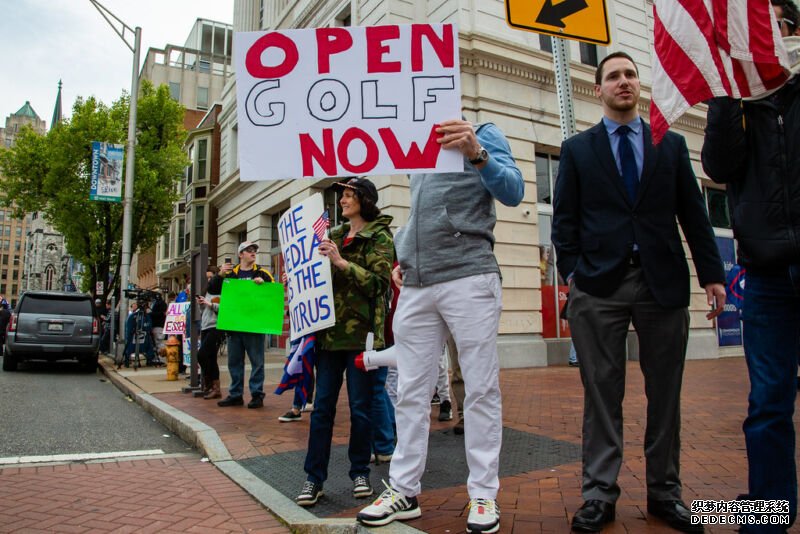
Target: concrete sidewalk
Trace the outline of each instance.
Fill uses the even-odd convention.
[[[181,392],[187,381],[167,382],[165,369],[116,370],[111,359],[102,359],[103,372],[117,385],[176,433],[203,452],[215,465],[296,531],[359,531],[354,514],[369,501],[352,499],[346,452],[349,424],[345,389],[341,394],[334,436],[329,480],[325,483],[325,495],[314,508],[303,509],[292,502],[305,479],[303,465],[309,421],[307,412],[299,422],[281,423],[276,419],[291,406],[291,393],[281,396],[271,394],[282,373],[282,354],[268,355],[265,408],[252,411],[244,407],[219,408],[216,403]],[[559,366],[544,368],[502,370],[504,444],[501,459],[501,489],[498,496],[502,533],[568,532],[571,516],[580,505],[582,392],[578,369]],[[685,500],[732,500],[746,490],[747,464],[741,425],[746,409],[748,386],[746,368],[742,357],[717,360],[687,360],[683,386],[682,473]],[[432,408],[431,442],[420,502],[422,518],[403,524],[396,522],[379,532],[463,532],[466,525],[466,469],[463,437],[452,434],[452,423],[437,422],[437,407]],[[636,362],[629,362],[625,404],[625,459],[619,479],[622,494],[617,504],[617,519],[605,532],[673,533],[664,523],[647,515],[643,444],[646,405],[641,374]],[[374,466],[370,480],[377,493],[382,489],[381,478],[388,480],[388,465]],[[714,527],[706,532],[733,532],[735,527]],[[222,364],[223,386],[228,372]]]

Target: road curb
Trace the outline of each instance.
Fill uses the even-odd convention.
[[[182,439],[195,447],[229,478],[246,491],[297,534],[319,534],[323,533],[344,534],[357,534],[373,531],[348,518],[320,519],[314,515],[238,464],[232,457],[219,436],[213,428],[147,393],[138,386],[117,373],[114,362],[108,357],[100,357],[99,369],[111,383]],[[392,523],[379,529],[380,534],[414,534],[423,532],[402,523]]]

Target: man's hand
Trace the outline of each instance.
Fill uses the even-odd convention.
[[[219,268],[221,274],[226,274],[232,271],[233,269],[233,264],[231,263],[223,263]]]
[[[399,265],[396,265],[392,271],[392,280],[397,287],[399,288],[403,286],[403,277],[401,269]]]
[[[460,151],[466,158],[471,160],[478,157],[481,145],[477,138],[472,124],[468,121],[457,119],[444,121],[438,125],[436,131],[440,136],[436,141],[446,149],[455,149]],[[481,163],[476,167],[481,168],[486,163]]]
[[[708,284],[703,288],[706,290],[708,304],[712,310],[706,314],[706,318],[710,320],[720,315],[724,309],[724,305],[726,301],[726,293],[724,285],[719,283],[714,283]]]
[[[251,280],[257,285],[263,284],[264,282],[263,278],[259,277],[255,277]]]

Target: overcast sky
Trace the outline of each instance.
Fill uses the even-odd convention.
[[[89,0],[0,0],[0,125],[5,126],[6,117],[18,111],[28,99],[36,113],[50,126],[59,79],[63,80],[62,107],[65,117],[71,115],[71,108],[78,96],[87,97],[93,95],[108,105],[120,96],[123,89],[130,91],[133,55]],[[195,19],[202,18],[231,23],[233,18],[233,0],[99,0],[101,4],[129,26],[142,28],[141,66],[149,48],[162,48],[167,44],[184,45]]]

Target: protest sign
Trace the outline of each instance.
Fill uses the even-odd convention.
[[[267,282],[259,284],[247,279],[231,279],[223,280],[217,324],[217,329],[229,331],[266,334],[282,334],[284,307],[284,289],[282,284]]]
[[[117,202],[121,202],[122,192],[122,177],[124,150],[124,145],[94,141],[92,145],[92,159],[90,193],[90,200]]]
[[[325,217],[322,194],[315,194],[299,204],[291,207],[280,219],[278,225],[280,244],[283,255],[285,271],[288,277],[288,299],[290,315],[291,331],[290,339],[293,341],[304,335],[335,325],[335,319],[330,261],[319,253],[318,248],[320,241],[314,230],[315,223],[321,218]]]
[[[234,35],[240,177],[242,181],[377,174],[463,171],[463,157],[458,150],[441,150],[434,128],[440,121],[461,118],[461,96],[457,28],[451,24],[414,24],[364,27],[334,27],[256,32],[239,32]]]
[[[185,302],[181,303],[172,303],[168,305],[167,315],[164,327],[164,335],[182,335],[185,333],[186,325],[186,315],[188,312],[190,306],[190,302]]]

